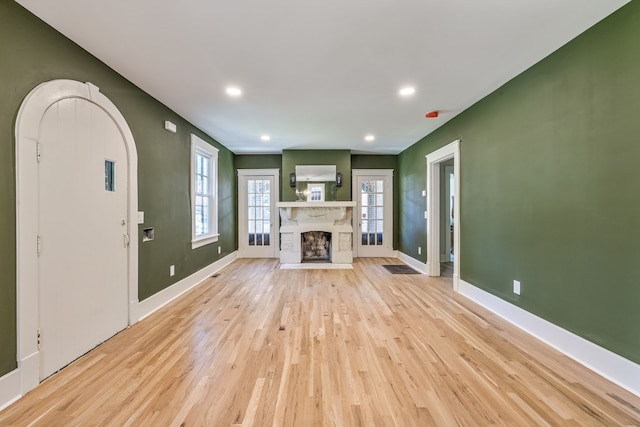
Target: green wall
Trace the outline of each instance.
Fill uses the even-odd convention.
[[[242,154],[240,155],[236,155],[235,160],[236,169],[282,169],[282,154]]]
[[[236,250],[236,187],[234,155],[157,101],[12,1],[0,1],[0,56],[3,60],[0,69],[0,219],[0,338],[0,376],[16,368],[16,329],[15,152],[14,131],[16,115],[25,96],[38,84],[52,79],[70,79],[94,83],[120,110],[128,122],[136,142],[138,152],[139,210],[145,212],[145,226],[155,226],[155,241],[143,243],[139,235],[139,299],[143,300],[205,266]],[[219,218],[221,255],[217,254],[218,243],[195,250],[191,249],[190,203],[189,199],[190,135],[191,131],[219,148]],[[162,129],[165,119],[177,123],[178,131],[175,135]],[[172,264],[176,266],[176,276],[169,277],[169,268]]]
[[[640,56],[638,52],[640,37],[640,3],[632,2],[555,53],[508,83],[399,155],[401,206],[401,233],[400,250],[424,262],[426,258],[417,255],[416,246],[426,247],[425,222],[421,217],[425,201],[418,194],[425,188],[426,154],[456,139],[461,139],[461,273],[462,279],[545,319],[635,362],[640,364],[640,261],[640,199],[636,196],[640,183],[640,84]],[[521,297],[512,294],[512,282],[515,278],[523,283]]]
[[[290,173],[295,172],[295,165],[336,165],[337,171],[343,175],[343,188],[337,189],[336,200],[341,201],[351,201],[351,157],[350,150],[283,150],[282,159],[282,166],[281,201],[296,201],[295,189],[289,187],[288,180]]]

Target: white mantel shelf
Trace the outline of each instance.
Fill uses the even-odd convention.
[[[277,202],[276,206],[280,208],[321,208],[344,207],[352,207],[356,206],[356,202],[352,201],[327,201],[323,202]]]

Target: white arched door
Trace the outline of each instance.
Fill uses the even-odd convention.
[[[127,156],[123,138],[111,117],[97,105],[81,98],[69,98],[57,102],[48,108],[41,122],[39,136],[38,180],[39,190],[39,290],[41,349],[41,379],[47,377],[126,327],[128,323],[127,284]]]
[[[40,381],[138,319],[138,241],[128,235],[137,235],[137,153],[133,136],[125,119],[115,105],[94,85],[71,80],[54,80],[37,85],[24,99],[16,119],[17,278],[18,394],[23,395],[38,385]]]

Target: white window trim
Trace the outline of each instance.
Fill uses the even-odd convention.
[[[197,136],[193,134],[191,134],[191,193],[191,206],[192,250],[218,241],[219,236],[218,231],[218,156],[219,150]],[[210,208],[209,216],[210,220],[210,233],[196,237],[195,216],[195,180],[196,176],[195,169],[195,157],[197,152],[202,153],[211,158],[210,166],[212,170],[211,176],[213,180],[212,186],[213,194],[209,208]]]

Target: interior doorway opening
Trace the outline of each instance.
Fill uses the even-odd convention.
[[[459,287],[460,273],[460,187],[459,172],[460,168],[459,139],[427,155],[427,264],[427,271],[430,276],[450,275],[453,279],[453,288],[457,291]]]

